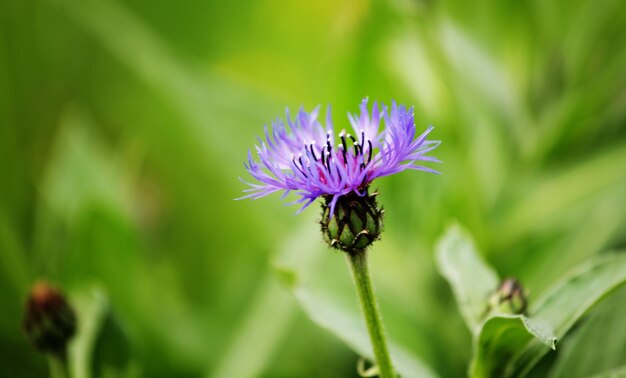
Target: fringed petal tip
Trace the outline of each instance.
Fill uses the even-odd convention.
[[[284,191],[281,198],[285,199],[291,191],[302,197],[288,204],[301,204],[298,214],[321,196],[332,196],[328,204],[333,213],[335,205],[340,197],[352,192],[361,198],[367,195],[365,188],[376,178],[411,169],[440,174],[437,170],[415,164],[419,161],[441,163],[439,159],[426,155],[442,142],[425,139],[435,128],[431,125],[417,137],[414,121],[413,107],[408,109],[392,99],[390,110],[384,104],[373,101],[372,108],[368,109],[369,98],[365,97],[359,104],[359,114],[347,114],[354,134],[346,132],[346,127],[335,135],[332,124],[330,106],[328,107],[324,127],[318,120],[320,105],[308,114],[302,107],[293,117],[286,108],[286,124],[279,120],[264,128],[264,139],[259,139],[255,149],[258,161],[254,159],[250,149],[244,166],[254,179],[254,184],[238,178],[250,188],[244,190],[245,195],[234,200],[249,198],[256,199],[278,191]]]

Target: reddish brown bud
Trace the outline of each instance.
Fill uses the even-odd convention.
[[[525,313],[527,305],[527,296],[523,287],[519,281],[513,278],[508,278],[503,280],[497,290],[492,295],[490,299],[490,306],[493,311],[512,314],[521,314]]]
[[[23,322],[23,327],[27,337],[31,344],[38,350],[44,353],[48,353],[61,356],[65,354],[67,344],[74,334],[76,330],[76,317],[73,310],[60,292],[45,282],[38,282],[34,286],[26,303],[26,307]]]

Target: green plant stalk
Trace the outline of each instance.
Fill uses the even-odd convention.
[[[48,358],[49,369],[50,373],[50,378],[69,378],[70,376],[68,371],[67,360],[65,352],[51,355]]]
[[[379,373],[380,378],[394,378],[396,377],[388,349],[379,308],[374,293],[368,268],[367,253],[366,249],[352,253],[346,253],[351,270],[361,308],[365,319],[373,349]]]

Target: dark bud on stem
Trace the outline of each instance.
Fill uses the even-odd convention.
[[[26,303],[26,310],[23,322],[23,327],[27,337],[31,344],[39,351],[63,358],[66,351],[66,346],[75,333],[76,329],[76,317],[74,312],[61,293],[44,282],[39,282],[34,286]]]
[[[322,213],[321,226],[322,232],[327,243],[332,247],[353,254],[360,252],[370,245],[374,241],[380,238],[380,234],[382,229],[382,218],[383,210],[378,208],[375,198],[376,194],[370,195],[368,193],[362,197],[352,192],[348,194],[340,197],[337,201],[333,215],[330,214],[330,204],[332,196],[323,197],[325,201],[322,205]]]
[[[495,312],[511,314],[524,314],[527,306],[527,297],[521,284],[519,281],[513,278],[509,278],[504,280],[503,280],[499,287],[490,298],[490,307],[492,312]]]

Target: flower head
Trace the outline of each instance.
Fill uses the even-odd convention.
[[[44,282],[38,282],[33,288],[27,300],[23,322],[23,327],[28,339],[35,348],[42,352],[63,357],[68,343],[76,332],[77,322],[75,312],[62,294],[57,290]]]
[[[329,106],[324,127],[318,120],[319,106],[310,113],[300,110],[293,121],[287,110],[287,121],[290,133],[281,120],[274,121],[271,130],[265,127],[265,138],[258,138],[256,149],[258,163],[250,150],[245,167],[257,183],[244,182],[250,186],[243,198],[259,198],[281,190],[285,196],[293,191],[301,197],[295,203],[303,204],[299,212],[321,196],[327,199],[330,215],[334,214],[336,204],[341,197],[352,193],[360,197],[367,196],[367,188],[374,179],[410,169],[439,173],[418,163],[423,161],[438,162],[437,158],[425,155],[438,146],[440,142],[426,140],[432,126],[417,137],[412,108],[408,109],[393,102],[390,110],[375,101],[370,112],[368,108],[368,99],[363,99],[360,108],[360,114],[348,115],[352,131],[342,130],[336,135],[331,122]],[[385,121],[381,131],[381,120]]]

